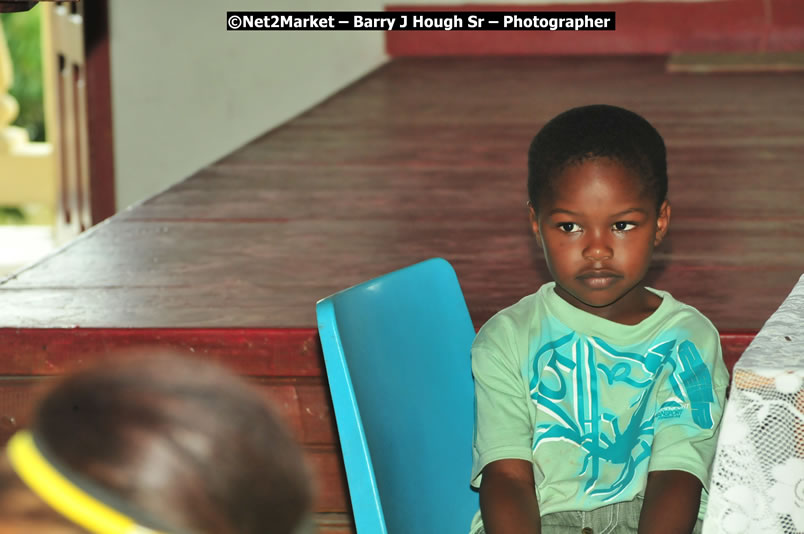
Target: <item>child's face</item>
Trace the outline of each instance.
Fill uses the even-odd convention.
[[[604,317],[631,317],[646,306],[647,292],[639,285],[647,272],[653,250],[666,233],[670,215],[669,204],[665,201],[657,212],[654,196],[642,192],[638,177],[618,162],[607,158],[599,158],[568,167],[554,182],[553,190],[542,200],[537,212],[531,207],[531,220],[534,233],[544,252],[548,267],[555,280],[557,293],[576,307]]]

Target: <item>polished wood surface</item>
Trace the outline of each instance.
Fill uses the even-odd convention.
[[[314,304],[318,299],[356,283],[433,256],[442,256],[454,264],[476,326],[549,280],[541,253],[530,236],[526,208],[526,151],[531,138],[546,120],[572,106],[600,102],[622,105],[644,114],[662,132],[668,145],[673,213],[669,237],[657,250],[647,282],[702,310],[721,331],[725,357],[730,366],[804,271],[804,93],[804,73],[706,75],[667,74],[663,57],[587,58],[397,59],[277,130],[263,136],[161,194],[98,225],[50,257],[0,284],[0,376],[10,377],[0,384],[0,437],[25,422],[25,409],[40,377],[60,374],[96,355],[121,348],[160,345],[217,359],[256,381],[278,403],[304,445],[321,483],[318,510],[322,532],[350,532],[348,499],[316,331]]]
[[[674,75],[665,73],[663,57],[575,59],[528,58],[396,60],[300,117],[248,145],[165,192],[99,226],[58,253],[0,285],[0,327],[315,327],[314,302],[334,291],[431,256],[443,256],[455,266],[476,325],[549,280],[541,255],[530,236],[525,207],[525,160],[529,139],[548,118],[569,107],[590,102],[608,102],[636,109],[657,125],[668,145],[673,215],[668,239],[658,248],[648,282],[699,308],[722,330],[757,330],[780,303],[804,269],[803,151],[804,133],[804,74]]]

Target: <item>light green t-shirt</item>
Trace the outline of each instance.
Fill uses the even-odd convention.
[[[501,459],[532,460],[536,489],[541,515],[570,510],[585,511],[643,496],[649,470],[680,470],[696,475],[707,489],[729,375],[722,359],[719,335],[711,322],[695,309],[677,301],[667,292],[649,289],[663,299],[658,309],[637,325],[622,325],[577,309],[556,294],[554,281],[492,317],[480,330],[472,348],[472,366],[476,384],[477,405],[472,486],[479,487],[484,466]],[[481,525],[478,512],[472,531]]]

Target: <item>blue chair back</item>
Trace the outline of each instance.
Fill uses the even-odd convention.
[[[478,494],[470,489],[474,411],[474,393],[470,362],[470,349],[475,333],[455,272],[447,261],[436,257],[377,278],[322,299],[317,305],[318,326],[349,486],[357,534],[465,534],[478,507]]]

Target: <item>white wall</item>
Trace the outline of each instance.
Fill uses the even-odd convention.
[[[383,33],[370,31],[227,32],[225,28],[226,10],[307,11],[334,9],[331,0],[172,0],[163,2],[110,0],[111,89],[112,93],[117,209],[121,210],[160,191],[310,107],[386,61]],[[337,10],[382,11],[382,0],[341,0]]]

